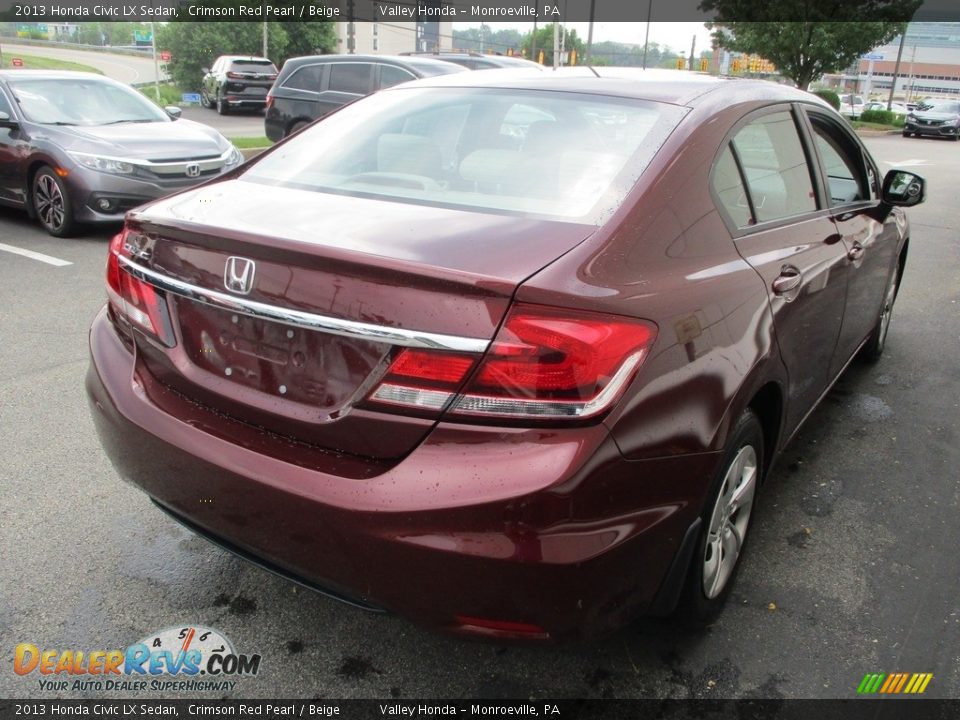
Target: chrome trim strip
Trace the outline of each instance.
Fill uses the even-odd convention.
[[[199,287],[167,276],[138,264],[123,256],[118,256],[120,264],[135,277],[158,288],[185,298],[222,309],[284,324],[341,336],[388,343],[396,346],[435,349],[477,353],[485,352],[490,341],[485,339],[464,337],[402,329],[346,320],[266,304]]]

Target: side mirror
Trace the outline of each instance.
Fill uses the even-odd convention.
[[[210,69],[206,67],[202,67],[201,70],[201,72],[205,74],[209,74],[210,73]]]
[[[0,127],[6,127],[10,128],[17,127],[19,124],[17,120],[11,118],[8,112],[0,111]]]
[[[926,184],[924,178],[908,171],[894,169],[889,171],[884,179],[881,196],[884,203],[893,206],[910,207],[925,202]]]
[[[180,118],[182,114],[182,108],[175,106],[165,106],[164,110],[174,121]]]

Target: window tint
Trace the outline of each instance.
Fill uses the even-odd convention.
[[[716,163],[711,180],[712,186],[720,202],[736,226],[740,228],[746,227],[752,224],[752,218],[747,197],[739,171],[729,146],[727,146]]]
[[[809,212],[816,209],[816,202],[809,168],[792,115],[784,111],[765,115],[750,123],[737,132],[732,142],[741,163],[754,207],[757,222],[765,222]]]
[[[273,63],[265,60],[261,61],[251,60],[235,60],[230,63],[230,70],[235,72],[261,74],[271,74],[277,72]]]
[[[333,63],[330,69],[329,90],[363,95],[370,93],[370,78],[372,65],[368,63]]]
[[[870,199],[870,192],[862,154],[856,142],[847,136],[843,130],[828,120],[812,114],[810,118],[813,128],[815,141],[826,175],[826,183],[830,205],[835,206]]]
[[[386,88],[415,79],[415,76],[408,71],[398,67],[386,65],[381,65],[380,88]]]
[[[283,86],[287,88],[317,92],[321,92],[322,82],[323,64],[315,64],[302,67],[298,69],[289,77],[284,81]]]

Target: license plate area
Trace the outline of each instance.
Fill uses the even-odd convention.
[[[201,369],[230,382],[286,401],[300,403],[331,414],[357,401],[380,373],[390,345],[337,336],[223,310],[184,298],[177,298],[177,314],[185,353],[191,362]]]

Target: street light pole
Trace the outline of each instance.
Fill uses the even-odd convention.
[[[908,26],[905,26],[901,35],[896,62],[893,75],[890,91],[888,96],[887,109],[889,112],[892,108],[892,104],[899,73],[905,42]]]
[[[642,68],[646,70],[647,64],[647,57],[649,41],[649,35],[652,13],[652,0],[649,0],[648,5],[647,19],[646,26]]]
[[[159,67],[156,44],[155,24],[152,20],[150,23],[151,31],[152,54],[155,71],[155,90],[156,100],[158,104],[161,102],[159,84]]]

